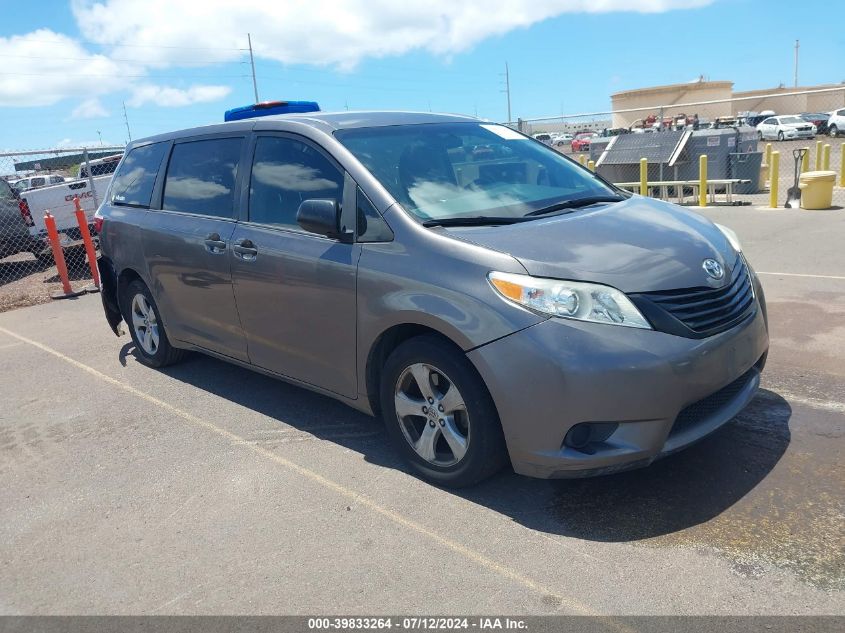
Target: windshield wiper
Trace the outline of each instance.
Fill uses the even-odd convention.
[[[433,218],[422,222],[423,226],[428,227],[445,226],[443,227],[456,226],[474,226],[497,225],[506,225],[524,221],[524,217],[508,217],[486,216],[470,216],[468,217],[450,217],[439,219]]]
[[[524,217],[544,215],[558,211],[569,209],[574,209],[604,202],[619,202],[624,200],[625,198],[615,195],[603,195],[599,196],[592,196],[584,197],[568,200],[561,202],[529,212]]]

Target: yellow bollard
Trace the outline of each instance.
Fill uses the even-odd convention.
[[[765,163],[767,166],[771,164],[772,144],[773,143],[767,143],[765,149]]]
[[[802,163],[800,169],[800,173],[805,173],[809,171],[809,163],[810,149],[811,148],[807,147],[802,159]]]
[[[822,151],[823,153],[822,147],[823,143],[820,140],[816,142],[815,167],[815,171],[820,171],[822,164]]]
[[[648,162],[644,156],[640,161],[640,188],[639,193],[644,196],[648,196],[647,172]]]
[[[778,197],[779,163],[779,158],[780,154],[779,151],[773,151],[771,159],[772,163],[770,170],[770,208],[777,208]]]
[[[580,164],[583,166],[585,165],[585,155],[581,154],[580,154],[578,158]]]
[[[823,147],[822,164],[822,170],[829,171],[830,169],[830,163],[831,145],[826,143]]]
[[[588,169],[593,172],[595,172],[595,163],[593,160],[589,160],[587,164]]]
[[[699,161],[699,207],[707,207],[707,154],[701,154]]]
[[[839,187],[845,187],[845,142],[840,145],[841,152],[840,163],[840,172]]]

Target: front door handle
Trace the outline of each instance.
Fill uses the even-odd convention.
[[[221,239],[219,233],[211,233],[204,240],[205,247],[207,251],[213,254],[223,254],[226,249],[226,242]]]
[[[233,243],[233,251],[235,256],[245,261],[256,261],[258,250],[250,239],[243,239]]]

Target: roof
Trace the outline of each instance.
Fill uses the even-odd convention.
[[[424,112],[380,111],[361,111],[321,112],[313,112],[276,115],[215,124],[179,130],[135,140],[130,145],[131,147],[152,142],[164,141],[183,137],[230,132],[246,132],[254,129],[261,130],[284,129],[284,123],[304,124],[330,134],[335,130],[344,129],[434,123],[469,122],[481,120],[470,116]]]
[[[617,92],[611,95],[611,99],[625,97],[680,90],[687,91],[705,89],[726,89],[730,91],[733,86],[733,81],[695,81],[693,82],[655,86]]]

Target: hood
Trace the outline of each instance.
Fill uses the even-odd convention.
[[[629,293],[696,287],[721,287],[731,279],[737,254],[720,230],[705,217],[672,204],[639,196],[634,196],[622,202],[593,207],[549,218],[503,226],[451,227],[444,229],[450,236],[513,256],[534,276],[601,283]],[[726,270],[724,278],[716,282],[704,272],[703,261],[709,258],[717,260]]]

